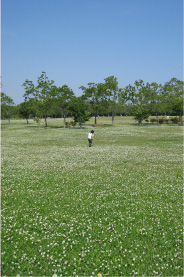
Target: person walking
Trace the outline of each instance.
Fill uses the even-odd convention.
[[[92,145],[92,140],[94,140],[94,130],[90,130],[92,131],[88,133],[88,137],[89,147],[93,146]]]

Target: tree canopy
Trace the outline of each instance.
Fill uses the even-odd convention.
[[[45,121],[45,126],[47,126],[47,116],[64,117],[64,128],[66,124],[66,116],[73,116],[74,120],[79,123],[80,126],[92,116],[94,117],[94,124],[96,124],[99,115],[108,115],[112,116],[112,125],[115,125],[114,117],[118,114],[125,115],[133,115],[138,122],[140,124],[151,115],[158,117],[160,115],[172,115],[179,116],[180,121],[183,114],[183,90],[184,82],[175,78],[173,78],[163,84],[159,84],[155,82],[147,83],[140,79],[135,81],[134,84],[130,84],[123,88],[118,87],[118,79],[114,76],[110,76],[104,79],[104,83],[99,83],[89,82],[85,87],[84,85],[80,86],[83,95],[76,97],[72,89],[65,84],[58,87],[55,85],[53,80],[49,80],[46,74],[43,70],[37,80],[37,84],[35,84],[30,80],[26,79],[23,85],[25,90],[24,97],[24,102],[16,106],[11,98],[4,93],[1,93],[1,103],[2,109],[1,118],[9,118],[18,106],[18,113],[27,120],[31,117],[36,119],[39,123],[42,117]]]

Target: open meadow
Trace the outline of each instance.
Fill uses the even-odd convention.
[[[42,122],[40,130],[32,119],[28,125],[25,120],[1,121],[1,206],[2,210],[1,243],[1,276],[54,276],[96,276],[100,274],[104,276],[183,276],[183,155],[183,126],[171,124],[167,125],[145,124],[138,126],[131,117],[115,117],[115,127],[111,127],[111,117],[98,119],[98,123],[104,123],[105,127],[92,127],[94,118],[85,124],[81,130],[79,127],[63,128],[63,119],[48,119],[48,128],[44,128],[44,122]],[[92,128],[95,132],[95,139],[91,148],[88,147],[87,134]]]

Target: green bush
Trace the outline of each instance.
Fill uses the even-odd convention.
[[[161,117],[158,121],[159,124],[163,124],[164,123],[164,119],[162,118]]]
[[[151,118],[150,121],[152,123],[158,123],[158,120],[154,118]]]
[[[173,122],[171,123],[178,124],[179,120],[177,117],[176,117],[169,119]]]

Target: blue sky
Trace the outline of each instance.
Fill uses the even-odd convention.
[[[1,0],[1,63],[2,91],[12,98],[16,104],[23,102],[24,89],[22,85],[27,78],[37,85],[37,79],[44,70],[49,79],[54,81],[56,86],[68,85],[74,92],[77,97],[83,93],[79,86],[86,86],[88,82],[103,83],[104,79],[112,75],[118,78],[119,86],[123,88],[129,84],[134,84],[135,80],[141,79],[145,82],[155,82],[164,84],[173,77],[183,80],[183,0],[178,0]]]

